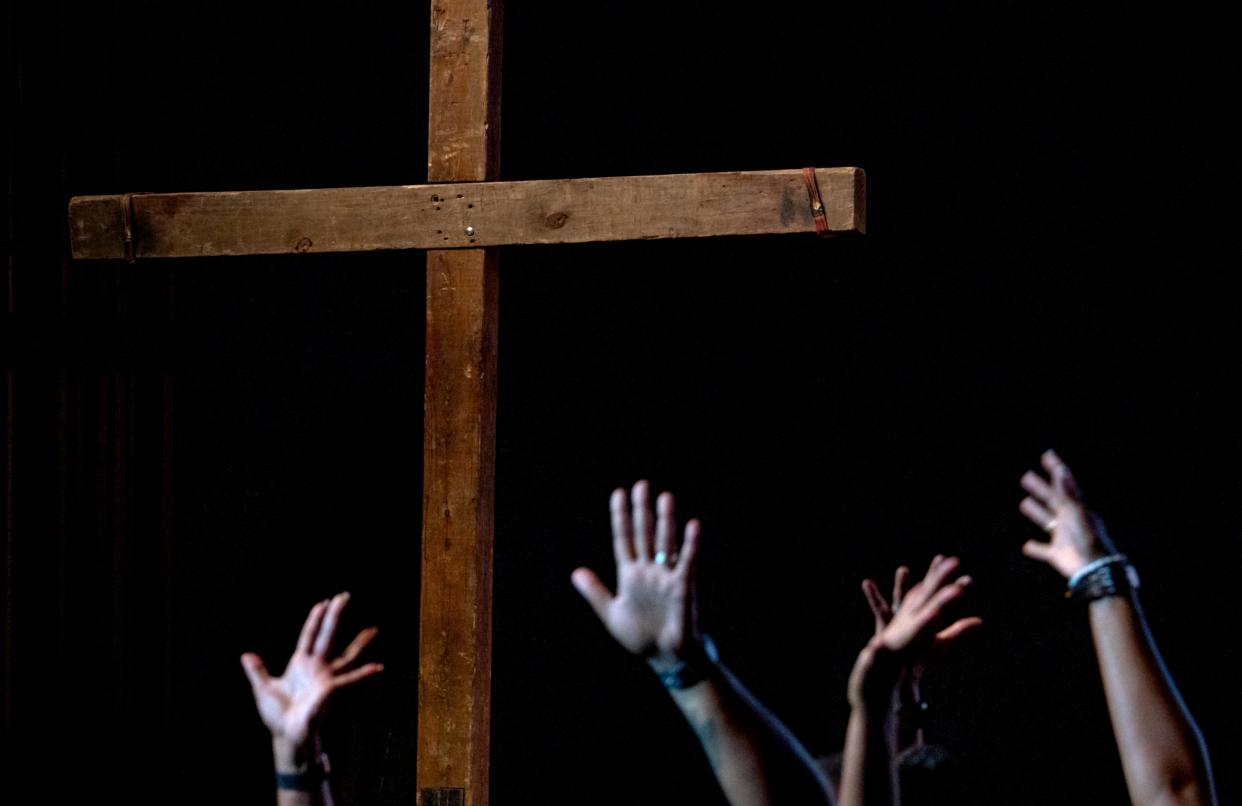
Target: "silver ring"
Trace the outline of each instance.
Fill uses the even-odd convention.
[[[667,553],[663,551],[658,551],[655,555],[654,560],[655,564],[660,565],[666,565],[669,561],[669,557]]]
[[[1043,527],[1045,532],[1052,533],[1055,529],[1057,525],[1057,519],[1052,517]]]

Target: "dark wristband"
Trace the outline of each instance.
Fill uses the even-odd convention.
[[[666,688],[673,689],[686,689],[712,676],[719,660],[717,649],[710,636],[704,634],[701,638],[702,650],[695,659],[683,659],[669,669],[656,669],[657,674]]]
[[[319,767],[312,767],[303,772],[291,773],[276,772],[276,789],[283,790],[311,792],[318,788],[324,777],[322,771]]]
[[[317,749],[312,763],[303,771],[290,773],[276,772],[276,787],[279,790],[309,792],[315,791],[330,777],[331,765],[327,755],[321,749]],[[318,738],[315,746],[319,748]]]

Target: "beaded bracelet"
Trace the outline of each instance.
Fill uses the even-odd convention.
[[[1139,586],[1138,574],[1125,555],[1116,554],[1093,561],[1071,576],[1067,585],[1066,597],[1087,603],[1106,597],[1127,595]]]

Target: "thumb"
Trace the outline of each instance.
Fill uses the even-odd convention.
[[[269,680],[270,676],[264,663],[258,655],[253,653],[246,653],[241,656],[241,663],[246,674],[253,688],[258,688]]]
[[[605,619],[607,608],[614,598],[612,594],[593,571],[587,568],[578,568],[571,574],[571,581],[575,588],[591,606],[601,620]]]

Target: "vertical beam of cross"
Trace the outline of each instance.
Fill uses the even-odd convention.
[[[490,736],[491,609],[498,289],[498,256],[495,248],[427,252],[424,464],[417,773],[420,804],[482,806],[487,803]],[[428,182],[484,181],[498,178],[502,0],[432,0],[428,161]]]

